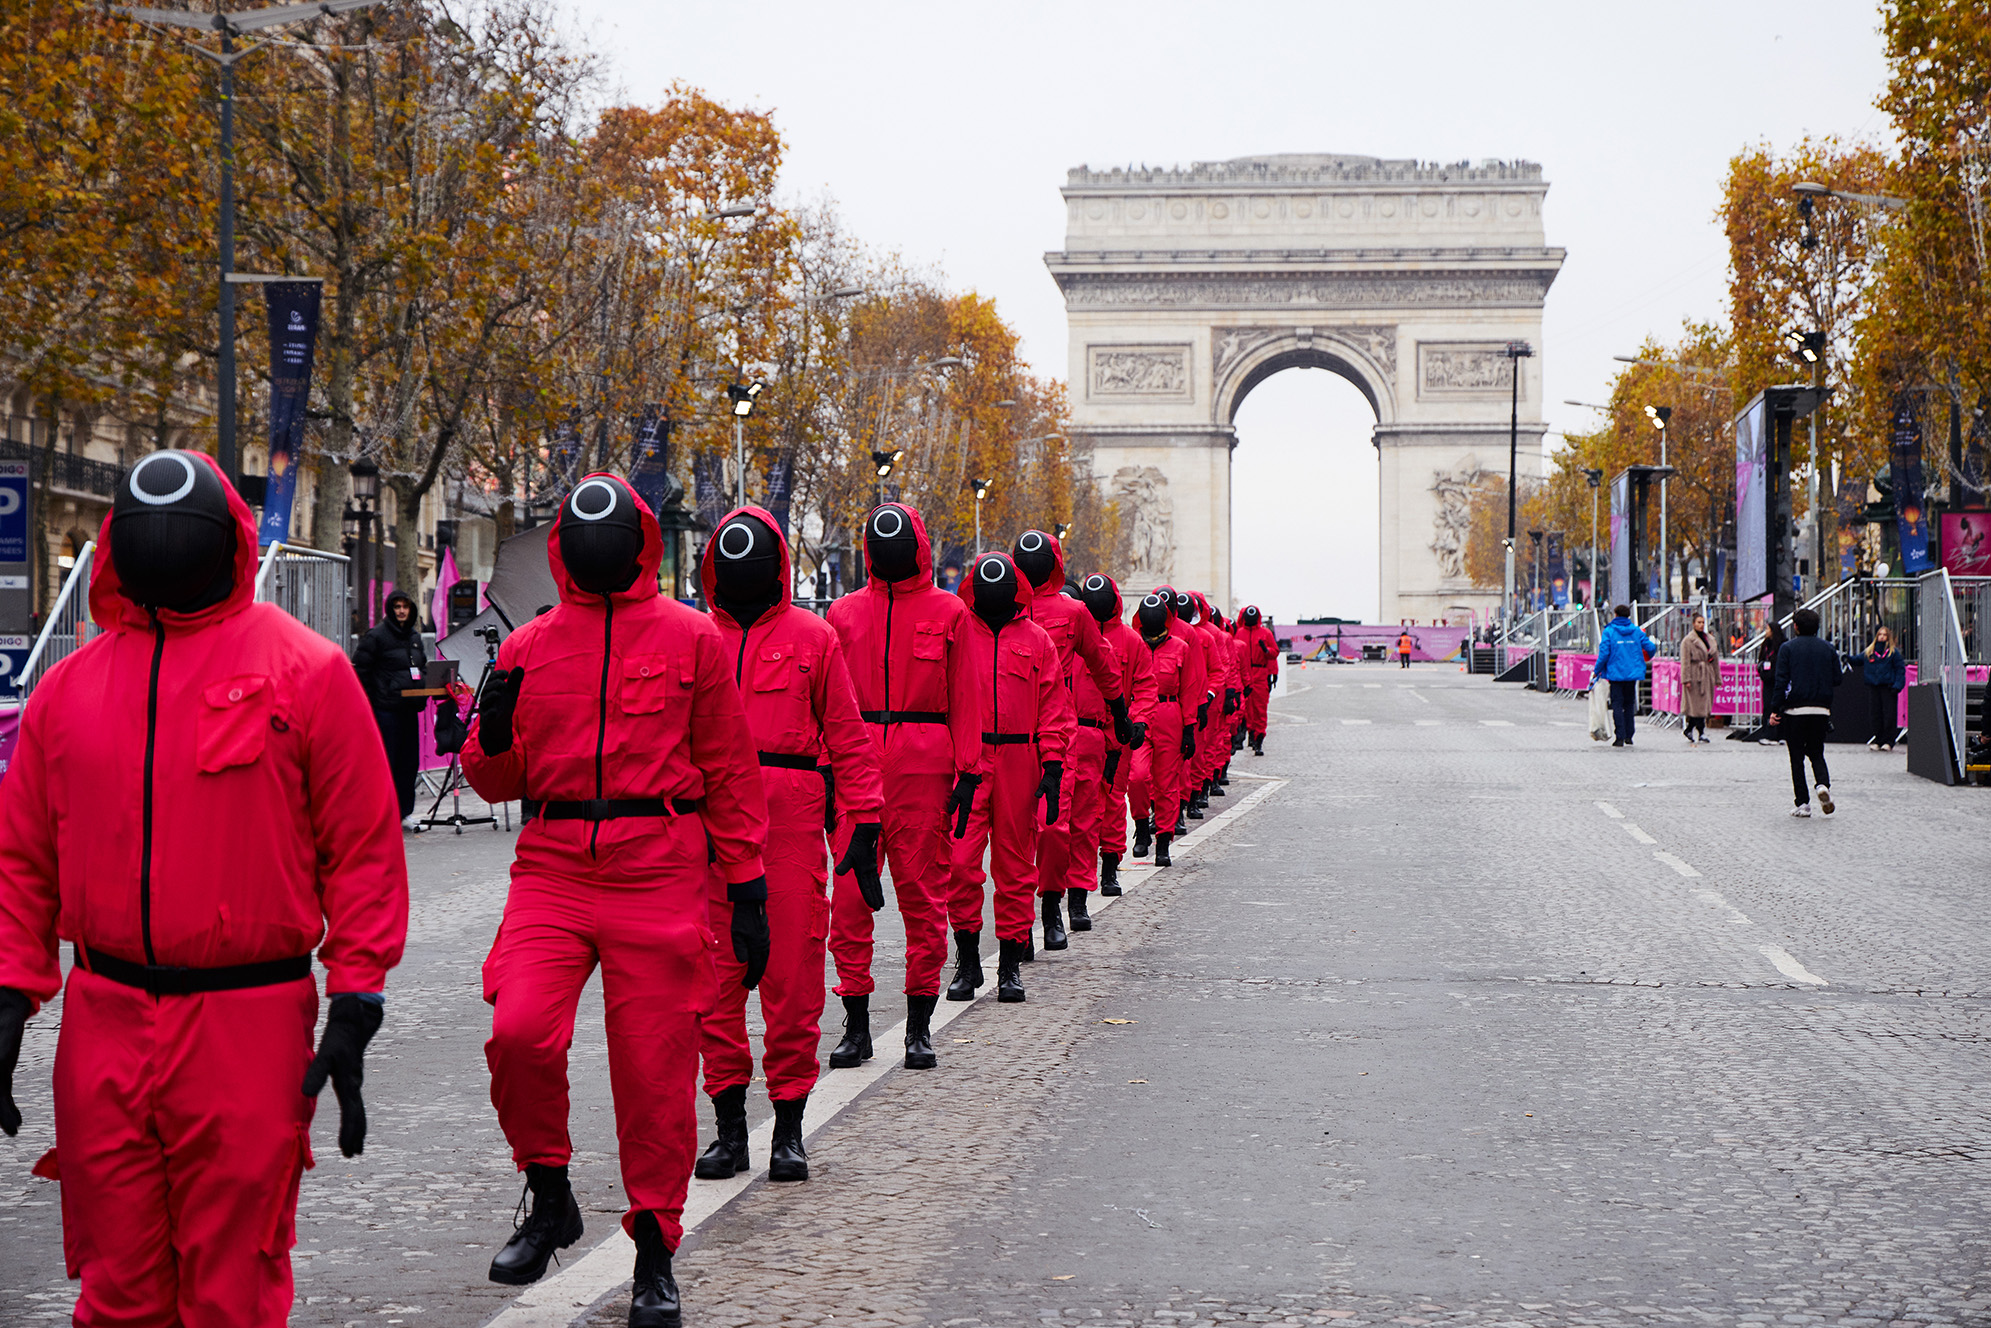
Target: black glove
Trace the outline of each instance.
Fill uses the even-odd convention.
[[[1222,710],[1222,714],[1228,716],[1236,712],[1239,706],[1239,692],[1235,689],[1225,689]]]
[[[1195,729],[1190,726],[1185,726],[1182,733],[1180,752],[1182,759],[1186,761],[1193,758],[1196,746]]]
[[[436,753],[440,755],[454,755],[460,753],[468,739],[468,729],[459,713],[454,698],[442,697],[438,699],[434,729]]]
[[[480,704],[481,717],[479,730],[480,746],[486,755],[498,755],[510,750],[514,741],[513,721],[525,671],[522,665],[511,670],[493,669],[485,685]]]
[[[1042,766],[1043,772],[1037,796],[1045,800],[1047,806],[1045,824],[1050,825],[1057,821],[1060,803],[1060,791],[1062,776],[1062,763],[1058,761],[1045,761]]]
[[[849,845],[835,869],[837,874],[854,871],[860,892],[867,906],[875,913],[883,908],[884,900],[878,865],[878,845],[882,829],[881,823],[859,823],[854,825]]]
[[[13,1077],[18,1064],[25,1022],[29,1015],[32,1003],[25,993],[10,987],[0,987],[0,1130],[10,1137],[16,1136],[23,1119],[13,1096]]]
[[[1122,745],[1132,749],[1137,749],[1145,746],[1148,726],[1144,723],[1133,723],[1131,740]]]
[[[1114,784],[1119,764],[1123,754],[1123,749],[1115,749],[1107,754],[1103,774],[1103,785],[1109,788]]]
[[[763,875],[746,882],[727,885],[727,895],[732,904],[731,939],[736,960],[746,966],[741,985],[747,990],[753,990],[761,980],[769,960],[771,939],[766,909],[767,881]]]
[[[948,803],[948,810],[955,822],[952,837],[958,839],[965,836],[973,800],[981,780],[980,776],[962,772],[958,777]]]
[[[1106,703],[1113,719],[1115,741],[1123,746],[1131,745],[1133,741],[1133,727],[1129,714],[1127,700],[1123,697],[1111,699]]]
[[[383,1021],[383,1006],[350,993],[333,996],[318,1051],[308,1067],[301,1090],[308,1097],[316,1098],[330,1078],[340,1109],[339,1148],[347,1159],[363,1153],[367,1124],[361,1089],[363,1080],[363,1052]]]
[[[1195,727],[1199,729],[1207,725],[1211,700],[1206,699],[1198,706],[1196,714],[1197,720]]]

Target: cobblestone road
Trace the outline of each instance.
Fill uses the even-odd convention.
[[[1039,958],[1023,1007],[978,1003],[940,1033],[941,1072],[888,1075],[813,1139],[807,1186],[754,1185],[692,1237],[679,1261],[690,1325],[1115,1323],[1991,1324],[1991,1028],[1990,801],[1908,777],[1901,756],[1832,749],[1838,814],[1792,822],[1783,751],[1725,742],[1690,749],[1675,732],[1646,727],[1629,752],[1588,742],[1581,707],[1446,670],[1301,669],[1254,774],[1288,781],[1182,865],[1129,893],[1066,953]],[[486,1095],[477,969],[501,908],[511,837],[477,831],[411,842],[417,925],[368,1069],[373,1139],[359,1162],[340,1160],[321,1118],[319,1166],[305,1181],[296,1324],[480,1325],[508,1301],[481,1278],[518,1192]],[[74,1292],[61,1278],[54,1187],[25,1176],[50,1139],[46,1082],[55,1020],[34,1021],[21,1073],[28,1128],[0,1148],[0,1323],[59,1321]],[[574,1043],[576,1178],[595,1239],[620,1209],[596,990]],[[881,989],[897,942],[891,911],[880,915]],[[625,1301],[612,1293],[585,1321],[619,1325]]]

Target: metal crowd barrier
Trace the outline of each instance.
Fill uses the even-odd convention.
[[[289,545],[279,541],[267,547],[256,577],[255,600],[276,605],[347,652],[351,627],[352,588],[348,577],[349,559],[344,555]]]
[[[1964,769],[1966,701],[1968,659],[1957,612],[1957,601],[1948,570],[1940,569],[1922,575],[1917,584],[1919,626],[1918,681],[1939,683],[1954,767],[1958,772]]]
[[[96,636],[100,630],[90,618],[89,602],[91,575],[96,544],[92,541],[85,543],[63,583],[59,594],[21,670],[11,681],[23,702],[34,685],[54,665]]]

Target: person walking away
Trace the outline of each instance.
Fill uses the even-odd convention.
[[[846,844],[837,872],[852,872],[868,908],[884,906],[875,856],[881,830],[882,794],[877,753],[859,713],[836,633],[823,619],[793,607],[791,554],[773,516],[756,506],[730,512],[704,547],[700,578],[725,657],[731,660],[758,758],[769,823],[763,860],[768,876],[769,963],[759,987],[762,1022],[762,1069],[775,1116],[769,1180],[807,1181],[809,1173],[802,1135],[806,1102],[817,1080],[829,910],[826,832]],[[715,1010],[700,1025],[705,1092],[714,1105],[718,1132],[694,1171],[701,1178],[724,1179],[749,1169],[745,1097],[755,1069],[747,1030],[745,964],[719,951]],[[926,1019],[908,1018],[907,1065],[930,1069],[935,1064]],[[731,935],[733,908],[720,872],[709,881],[712,933]],[[870,1055],[868,1035],[858,1052]]]
[[[1127,790],[1134,754],[1144,745],[1156,693],[1149,651],[1138,634],[1122,620],[1123,605],[1119,589],[1113,578],[1096,573],[1083,580],[1079,596],[1099,624],[1105,642],[1120,664],[1123,693],[1128,700],[1133,735],[1131,743],[1110,742],[1106,757],[1096,839],[1098,863],[1097,889],[1103,897],[1122,894],[1116,870],[1127,849]],[[1082,892],[1092,888],[1090,863],[1075,863],[1068,887],[1068,901],[1079,914],[1087,912]]]
[[[919,511],[901,503],[886,503],[867,515],[865,530],[866,585],[832,603],[825,616],[841,642],[861,713],[879,755],[883,778],[883,847],[905,936],[904,990],[910,1030],[916,1014],[936,1004],[948,948],[947,898],[951,879],[950,805],[971,795],[982,753],[980,712],[966,646],[971,616],[961,597],[935,586],[930,542]],[[874,916],[851,874],[838,874],[832,887],[830,945],[845,1013],[845,1036],[831,1054],[831,1068],[854,1068],[868,1052]],[[959,956],[977,988],[982,984],[979,917],[974,927],[954,934]]]
[[[11,1092],[23,1021],[63,989],[57,937],[74,943],[52,1073],[56,1147],[34,1170],[59,1182],[67,1271],[81,1282],[74,1323],[282,1328],[294,1302],[290,1248],[316,1097],[329,1077],[340,1108],[339,1149],[349,1159],[364,1150],[363,1052],[382,1022],[384,977],[401,959],[408,919],[407,877],[386,762],[367,719],[368,701],[343,652],[273,605],[254,602],[256,521],[207,455],[163,449],[141,458],[120,481],[102,531],[89,608],[100,633],[51,669],[29,699],[12,765],[0,787],[0,1129],[12,1137],[22,1122]],[[329,1010],[315,1059],[311,1041],[320,1005],[312,952],[325,967]]]
[[[571,1153],[567,1064],[579,997],[599,965],[627,1233],[636,1245],[630,1328],[674,1328],[682,1316],[672,1265],[696,1149],[700,1025],[716,1002],[709,873],[721,874],[732,907],[730,944],[747,988],[757,985],[770,956],[765,868],[766,809],[756,749],[718,628],[703,615],[658,593],[663,541],[655,516],[618,475],[586,475],[561,503],[546,549],[560,602],[507,636],[461,756],[467,780],[489,802],[537,799],[541,812],[519,833],[504,914],[483,972],[483,995],[494,1011],[487,1050],[493,1106],[531,1198],[531,1212],[490,1264],[491,1281],[520,1286],[539,1280],[554,1253],[582,1237],[583,1221],[567,1176]]]
[[[1407,629],[1400,634],[1396,644],[1400,662],[1400,668],[1406,669],[1410,667],[1411,657],[1415,644],[1414,639]]]
[[[1244,684],[1242,715],[1245,730],[1253,755],[1262,756],[1268,723],[1270,690],[1277,682],[1280,660],[1276,636],[1257,605],[1246,605],[1240,615],[1240,626],[1237,636],[1237,655]]]
[[[1864,679],[1869,686],[1871,731],[1873,735],[1868,744],[1869,749],[1893,751],[1899,732],[1899,696],[1906,684],[1905,659],[1894,649],[1889,629],[1883,625],[1877,631],[1874,639],[1862,657]]]
[[[1613,748],[1633,746],[1638,684],[1646,678],[1647,662],[1657,652],[1657,643],[1631,620],[1630,605],[1615,605],[1613,618],[1600,635],[1595,674],[1609,682],[1614,732]]]
[[[1792,617],[1796,635],[1779,649],[1774,663],[1771,724],[1780,730],[1789,755],[1795,802],[1792,816],[1807,819],[1811,814],[1804,764],[1809,759],[1820,809],[1829,816],[1835,809],[1824,751],[1825,738],[1829,732],[1833,695],[1844,671],[1838,653],[1817,635],[1821,621],[1815,609],[1801,608]]]
[[[1709,633],[1705,616],[1697,613],[1680,647],[1683,729],[1689,743],[1707,743],[1706,728],[1720,676],[1720,661],[1715,638]]]
[[[363,634],[353,656],[353,665],[372,705],[373,715],[386,753],[404,829],[415,830],[414,802],[419,760],[419,717],[429,698],[402,696],[403,691],[422,688],[424,653],[416,605],[410,597],[398,591],[387,597],[382,620]]]
[[[1064,765],[1076,725],[1064,668],[1051,638],[1023,612],[1032,588],[1007,555],[993,551],[974,560],[958,592],[973,611],[968,656],[978,695],[982,746],[979,783],[955,800],[949,917],[956,932],[980,928],[984,906],[982,861],[986,849],[993,881],[998,945],[998,1002],[1011,1003],[1026,1000],[1019,970],[1032,936],[1032,906],[1038,896],[1036,855],[1041,827],[1058,820]],[[948,989],[948,1000],[973,1000],[975,974],[962,964]]]
[[[1756,666],[1765,724],[1759,731],[1758,741],[1784,742],[1780,728],[1767,722],[1768,716],[1774,712],[1773,695],[1775,660],[1787,637],[1780,623],[1772,621],[1767,629],[1765,639],[1759,648]]]

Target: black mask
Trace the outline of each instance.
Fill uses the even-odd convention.
[[[1244,627],[1255,628],[1261,623],[1261,612],[1256,606],[1247,606],[1242,612],[1241,616]]]
[[[1196,616],[1196,610],[1193,598],[1187,593],[1178,591],[1173,594],[1173,608],[1177,618],[1185,623],[1194,624]]]
[[[918,575],[922,544],[909,511],[896,504],[884,504],[872,512],[866,525],[866,547],[873,575],[887,582],[896,583]]]
[[[1113,581],[1100,574],[1092,574],[1081,583],[1079,596],[1097,622],[1103,625],[1114,620],[1117,591]]]
[[[1152,646],[1159,644],[1169,636],[1169,620],[1172,613],[1168,599],[1158,592],[1144,598],[1136,611],[1136,618],[1143,639]]]
[[[780,599],[781,542],[778,533],[757,517],[744,513],[723,524],[712,539],[715,602],[739,620],[751,621]]]
[[[1042,531],[1028,530],[1017,538],[1012,554],[1017,569],[1029,580],[1033,587],[1042,588],[1055,573],[1057,560],[1052,537]]]
[[[222,601],[233,588],[233,563],[237,539],[237,524],[229,509],[225,484],[205,459],[179,450],[165,450],[143,457],[120,481],[113,505],[110,554],[124,595],[140,606],[192,614]]]
[[[1013,619],[1019,611],[1018,597],[1021,587],[1016,566],[999,552],[982,555],[971,567],[974,612],[992,628],[998,628]]]
[[[596,475],[583,480],[564,503],[558,526],[560,555],[568,575],[585,592],[599,594],[622,592],[635,583],[644,542],[643,530],[634,495],[621,480]]]

